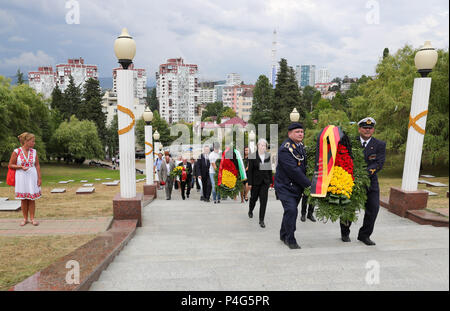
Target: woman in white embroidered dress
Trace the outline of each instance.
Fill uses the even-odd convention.
[[[16,199],[21,199],[21,207],[24,219],[19,225],[23,226],[28,223],[28,213],[29,211],[31,223],[36,226],[39,224],[35,219],[35,200],[41,198],[41,175],[39,162],[36,150],[33,148],[35,144],[35,138],[34,134],[25,132],[18,136],[18,137],[22,147],[15,149],[11,156],[8,167],[15,170],[15,193]]]

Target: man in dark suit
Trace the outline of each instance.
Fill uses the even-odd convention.
[[[272,173],[270,153],[266,152],[267,146],[267,141],[264,139],[259,139],[257,146],[258,149],[255,155],[249,156],[248,175],[248,185],[251,191],[248,216],[251,218],[253,217],[253,211],[258,198],[260,202],[259,219],[259,225],[263,228],[265,228],[264,218],[265,214],[268,197],[268,192],[270,185],[272,182]]]
[[[278,164],[276,169],[275,180],[274,184],[277,198],[282,202],[284,212],[280,232],[280,240],[284,242],[290,249],[299,249],[300,247],[295,238],[296,222],[298,214],[298,205],[304,189],[310,186],[312,182],[305,176],[305,165],[303,151],[303,146],[300,144],[304,136],[304,131],[303,126],[299,123],[292,123],[288,128],[288,139],[284,141],[278,150]]]
[[[192,176],[192,167],[191,163],[187,161],[187,160],[184,156],[182,159],[182,163],[178,165],[183,167],[186,173],[186,178],[183,182],[182,176],[180,177],[181,183],[180,187],[181,189],[181,196],[184,201],[186,197],[189,198],[191,188]],[[185,193],[186,190],[186,195]]]
[[[378,140],[372,136],[374,132],[375,120],[371,116],[358,121],[358,129],[360,137],[356,138],[360,141],[362,148],[364,148],[364,157],[367,164],[367,169],[370,180],[370,186],[367,190],[367,200],[365,206],[365,213],[363,222],[363,226],[359,229],[358,240],[369,246],[376,244],[370,238],[374,228],[374,226],[379,209],[379,187],[377,174],[383,167],[385,159],[386,142]],[[351,223],[345,224],[341,223],[341,237],[343,242],[350,242],[349,236]]]
[[[206,202],[210,202],[211,186],[209,174],[209,170],[210,166],[209,157],[210,149],[208,146],[204,146],[204,152],[200,155],[202,156],[198,159],[199,171],[199,175],[198,177],[200,181],[201,179],[202,185],[202,195],[201,200],[205,201]]]

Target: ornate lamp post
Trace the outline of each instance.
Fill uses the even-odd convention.
[[[248,136],[249,140],[249,144],[250,150],[251,153],[255,152],[255,140],[256,136],[254,132],[253,131],[252,129]]]
[[[155,142],[154,144],[156,148],[157,153],[161,152],[161,145],[159,141],[158,143],[158,141],[160,137],[160,135],[158,131],[156,129],[153,135],[153,138]],[[157,146],[159,147],[156,147]]]
[[[291,122],[298,122],[300,117],[300,115],[296,108],[294,108],[292,112],[290,114],[290,118]]]
[[[153,118],[153,114],[147,106],[142,117],[146,124],[144,128],[145,130],[145,149],[146,171],[146,185],[153,185],[153,150],[154,150],[152,138],[152,129],[151,122]]]
[[[136,195],[135,145],[135,117],[133,113],[133,103],[134,99],[133,84],[133,71],[128,69],[135,55],[136,49],[136,45],[134,40],[128,33],[127,29],[123,28],[121,35],[114,41],[114,51],[117,58],[123,69],[117,71],[117,97],[119,146],[120,154],[120,195],[116,195],[113,201],[113,207],[114,219],[118,220],[127,219],[138,219],[138,226],[141,226],[141,214],[142,194]]]
[[[431,84],[431,78],[426,76],[431,72],[437,61],[438,56],[437,52],[431,45],[430,41],[426,41],[423,47],[415,54],[415,65],[422,77],[414,79],[414,83],[408,129],[408,134],[402,182],[402,189],[408,191],[415,191],[417,190],[423,143],[425,133],[426,117],[428,110],[429,99]]]
[[[415,65],[422,77],[414,79],[413,92],[409,120],[407,141],[401,189],[397,188],[391,188],[388,206],[391,211],[403,217],[414,217],[414,211],[407,211],[410,210],[425,209],[427,205],[428,193],[418,189],[418,180],[420,172],[420,168],[426,121],[426,117],[428,109],[431,81],[427,76],[432,70],[436,63],[438,56],[437,52],[431,45],[430,41],[426,41],[423,47],[416,53],[415,60]]]

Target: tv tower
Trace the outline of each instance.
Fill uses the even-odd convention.
[[[271,55],[271,59],[272,63],[271,65],[270,82],[272,85],[275,89],[277,71],[276,52],[277,37],[277,33],[275,29],[274,29],[273,33],[273,37]]]

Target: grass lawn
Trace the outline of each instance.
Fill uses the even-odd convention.
[[[41,167],[43,181],[42,192],[43,196],[36,202],[36,219],[44,218],[49,219],[62,219],[81,218],[103,216],[112,216],[113,212],[112,201],[115,195],[120,192],[120,186],[107,186],[102,184],[108,176],[113,180],[120,179],[119,172],[120,171],[84,166],[49,164],[43,164]],[[0,181],[4,181],[0,186],[0,197],[7,197],[11,200],[14,200],[14,188],[6,185],[5,180],[6,171],[3,166]],[[96,191],[92,194],[84,194],[80,195],[75,193],[78,188],[82,186],[81,180],[88,180],[88,183],[93,183]],[[22,214],[20,210],[19,212],[0,212],[0,218],[22,218]],[[50,193],[53,188],[65,188],[67,193],[55,194]],[[75,181],[67,184],[58,184],[59,181],[71,179]],[[142,192],[142,183],[137,183],[137,192]],[[138,174],[136,178],[144,178],[145,175]],[[99,182],[95,178],[102,178]]]
[[[69,235],[67,236],[50,236],[44,237],[40,236],[0,237],[0,290],[4,291],[37,272],[45,268],[60,258],[64,256],[96,237],[96,235]]]

